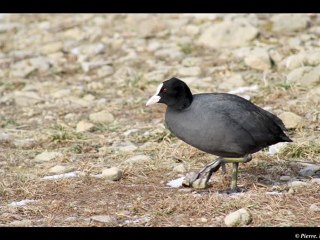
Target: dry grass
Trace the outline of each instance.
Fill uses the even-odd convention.
[[[320,185],[314,184],[289,194],[287,184],[280,182],[280,177],[284,175],[299,179],[297,160],[320,163],[319,126],[319,99],[309,97],[310,88],[287,84],[283,73],[276,68],[263,79],[263,74],[257,71],[249,70],[241,60],[219,58],[220,52],[187,44],[180,46],[182,52],[189,56],[201,56],[203,75],[213,77],[208,87],[191,86],[193,92],[206,92],[215,91],[222,78],[234,73],[241,73],[244,77],[246,85],[256,84],[260,87],[258,92],[250,93],[251,101],[262,107],[271,106],[274,113],[282,111],[292,111],[303,117],[304,127],[290,131],[294,143],[287,146],[278,156],[270,157],[264,152],[257,153],[250,163],[240,165],[239,184],[245,193],[234,196],[221,193],[230,186],[230,168],[227,179],[218,172],[212,177],[212,187],[205,190],[180,191],[166,186],[168,181],[182,176],[172,170],[177,163],[184,163],[190,171],[197,171],[215,158],[191,147],[174,137],[163,125],[164,106],[145,108],[145,102],[154,92],[158,82],[146,80],[145,74],[153,70],[144,61],[138,60],[130,63],[134,72],[126,72],[126,68],[120,64],[114,66],[115,70],[123,69],[124,74],[117,78],[97,79],[88,73],[84,74],[71,56],[67,54],[68,66],[63,71],[53,72],[44,77],[35,73],[24,80],[14,78],[7,80],[1,79],[0,86],[1,97],[23,89],[28,84],[38,84],[41,88],[44,80],[49,87],[60,89],[70,88],[73,96],[80,98],[89,93],[97,99],[103,98],[107,101],[101,106],[83,106],[75,104],[64,98],[54,99],[47,90],[42,92],[47,102],[25,107],[15,105],[13,100],[1,103],[0,127],[15,139],[34,139],[33,144],[22,147],[11,141],[0,141],[0,224],[8,225],[15,220],[30,219],[34,226],[224,226],[223,218],[227,214],[240,208],[247,207],[253,217],[252,226],[319,226],[319,213],[309,211],[310,204],[320,203]],[[86,120],[92,111],[108,110],[114,115],[115,121],[111,124],[97,124],[91,132],[79,133],[75,132],[76,124],[81,120]],[[85,173],[78,178],[45,181],[40,178],[49,174],[48,170],[57,164],[70,166],[74,169]],[[24,23],[51,20],[55,32],[73,27],[74,21],[59,21],[59,16],[13,15]],[[124,172],[120,181],[112,182],[91,177],[90,174],[97,174],[109,166],[119,166]],[[63,156],[50,162],[38,164],[33,161],[34,157],[45,150],[62,152]],[[125,159],[143,153],[152,159],[146,163],[129,166],[124,163]],[[112,144],[130,141],[139,147],[135,152],[121,152],[114,149]],[[89,221],[91,215],[115,215],[116,223],[105,224]],[[19,201],[24,199],[33,199],[39,201],[15,208],[6,205],[14,201]],[[110,47],[109,55],[118,54],[119,59],[128,53]],[[88,17],[79,16],[79,23],[93,24]],[[207,69],[220,66],[225,67],[221,70],[206,74]],[[91,82],[102,84],[98,89],[92,88]],[[133,129],[138,130],[125,137],[124,132]],[[150,221],[131,222],[148,217]],[[280,195],[267,195],[273,191],[279,191]],[[81,85],[85,91],[75,88],[76,83]],[[106,34],[110,34],[109,27],[115,27],[108,23]],[[165,59],[161,64],[173,65]],[[121,22],[124,16],[114,16]],[[84,80],[86,74],[93,79]],[[141,59],[149,57],[142,54]],[[119,28],[127,29],[120,24]],[[269,26],[265,26],[267,32]]]
[[[318,226],[319,215],[308,211],[310,205],[318,202],[320,186],[316,185],[309,188],[300,190],[292,194],[285,194],[276,196],[266,195],[265,191],[272,191],[272,186],[258,185],[257,176],[261,173],[264,177],[274,173],[264,172],[268,168],[262,168],[253,163],[241,169],[240,180],[240,185],[246,186],[247,190],[243,195],[231,196],[217,193],[227,187],[221,183],[220,173],[214,179],[214,187],[207,190],[195,191],[191,193],[185,193],[165,187],[161,181],[169,176],[167,171],[144,171],[145,176],[126,173],[119,182],[112,183],[102,180],[85,177],[71,180],[43,181],[27,181],[16,176],[7,179],[7,183],[1,183],[2,189],[3,202],[9,203],[14,200],[28,198],[39,200],[39,202],[11,210],[21,217],[26,217],[34,221],[34,225],[85,226],[102,224],[90,222],[88,218],[93,215],[112,215],[116,217],[118,226],[126,221],[135,218],[149,217],[151,221],[140,224],[128,224],[134,226],[223,226],[222,217],[231,211],[244,207],[248,208],[253,217],[252,226],[278,226],[282,225],[309,226]],[[5,224],[10,222],[13,218],[2,218],[1,223]],[[65,221],[69,216],[77,216],[76,220],[71,222]],[[270,168],[278,164],[268,162]],[[202,222],[201,218],[206,218],[206,222]],[[113,222],[107,226],[114,226]],[[1,212],[7,211],[4,207]],[[37,223],[38,218],[42,220]],[[3,188],[8,189],[3,192]]]
[[[191,192],[181,192],[176,189],[170,189],[165,185],[167,181],[178,177],[180,175],[171,171],[177,163],[184,163],[191,171],[195,171],[214,159],[214,157],[197,150],[178,140],[167,130],[163,128],[162,121],[164,108],[160,106],[150,109],[142,108],[143,100],[131,104],[123,103],[121,112],[117,112],[118,106],[111,110],[118,119],[111,125],[97,125],[94,131],[82,134],[76,133],[72,127],[58,124],[44,123],[43,128],[37,132],[37,144],[30,148],[22,149],[9,144],[2,144],[3,152],[2,161],[6,161],[1,175],[0,190],[2,207],[0,211],[1,218],[0,223],[6,225],[12,221],[26,218],[32,220],[33,226],[224,226],[223,217],[230,212],[245,207],[252,213],[253,221],[250,226],[317,226],[320,219],[317,214],[308,210],[311,204],[319,203],[319,185],[314,185],[289,195],[287,184],[279,184],[279,178],[283,175],[298,177],[299,167],[290,163],[293,158],[305,159],[319,162],[319,145],[316,141],[298,142],[288,145],[278,157],[270,158],[263,152],[256,154],[253,161],[240,167],[239,184],[245,193],[238,196],[229,196],[221,193],[230,186],[230,168],[228,177],[224,179],[219,172],[212,179],[213,186],[206,190],[195,190]],[[64,152],[64,157],[56,161],[55,164],[72,164],[74,168],[88,174],[78,178],[48,181],[39,180],[53,164],[36,166],[32,161],[33,157],[45,149]],[[267,87],[255,97],[254,101],[263,105],[284,106],[285,102],[294,96],[298,90],[292,90],[280,88],[270,92]],[[122,133],[130,129],[138,129],[125,139],[141,146],[147,143],[152,144],[134,153],[120,153],[109,148],[113,143],[123,141]],[[121,181],[111,182],[87,176],[99,173],[101,168],[108,166],[118,166],[125,171]],[[121,164],[124,160],[139,153],[149,155],[152,160],[145,164],[139,164],[131,167]],[[312,133],[313,128],[311,124],[290,133],[294,139],[304,137],[308,132],[312,138],[316,133]],[[116,216],[116,223],[101,223],[90,221],[90,215],[105,215]],[[15,208],[5,207],[9,202],[32,198],[40,201],[24,206]],[[9,117],[4,126],[16,127]],[[279,191],[282,195],[267,195],[266,192]],[[33,129],[20,132],[29,136]],[[14,121],[23,122],[23,118],[18,115]],[[131,222],[137,219],[144,219],[145,216],[150,220],[143,221]],[[107,150],[101,153],[98,149],[105,146]],[[259,95],[268,96],[263,99]]]

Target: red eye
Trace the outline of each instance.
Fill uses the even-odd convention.
[[[161,91],[165,93],[167,92],[167,88],[165,88]]]

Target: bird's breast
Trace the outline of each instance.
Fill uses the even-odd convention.
[[[216,135],[215,127],[218,124],[212,124],[215,120],[212,116],[210,119],[208,114],[200,113],[196,111],[182,111],[180,112],[167,110],[165,118],[165,121],[168,128],[175,136],[187,143],[203,151],[207,152],[211,152],[215,145],[215,142],[220,139]]]

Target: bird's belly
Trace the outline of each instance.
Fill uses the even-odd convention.
[[[237,153],[239,148],[236,142],[230,143],[228,147],[224,142],[226,138],[222,131],[217,130],[216,128],[221,128],[225,127],[222,122],[218,121],[213,118],[210,119],[210,124],[207,123],[208,120],[205,118],[200,116],[194,117],[196,116],[189,117],[187,114],[183,116],[176,115],[172,119],[169,113],[166,116],[166,124],[168,128],[174,135],[188,144],[205,152],[219,156],[224,157],[236,157],[242,154]]]

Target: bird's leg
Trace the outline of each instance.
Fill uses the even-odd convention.
[[[224,161],[221,162],[221,168],[223,176],[224,175],[226,175],[226,162]]]
[[[231,192],[237,192],[238,188],[237,190],[237,183],[238,171],[238,167],[239,163],[238,162],[234,162],[233,164],[232,173],[231,190]]]
[[[227,173],[226,168],[226,162],[224,161],[222,161],[221,164],[222,179],[223,184],[227,183],[228,181]]]
[[[244,163],[246,163],[252,160],[252,156],[249,154],[242,158],[224,158],[224,162],[227,163],[231,163],[233,164],[232,175],[231,188],[231,192],[236,192],[238,191],[237,184],[238,172],[239,162]]]
[[[243,163],[246,163],[251,161],[252,160],[252,156],[253,155],[249,154],[247,155],[242,158],[223,158],[225,163],[234,163],[236,162],[241,163],[239,162]]]
[[[187,175],[184,180],[183,183],[184,186],[191,186],[195,188],[204,188],[208,187],[208,183],[214,171],[215,173],[220,167],[223,161],[223,159],[221,158],[217,158],[216,160],[212,162],[207,165],[197,173],[193,173],[187,174]]]

